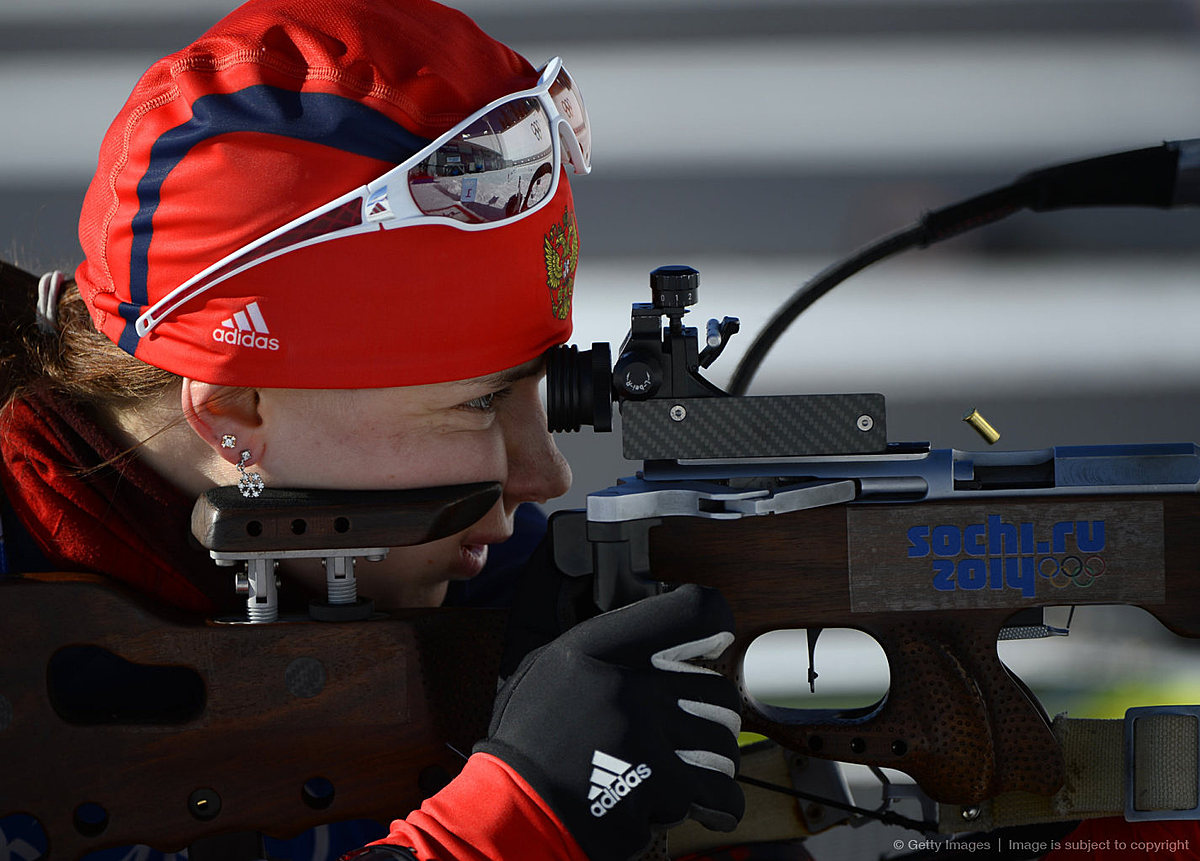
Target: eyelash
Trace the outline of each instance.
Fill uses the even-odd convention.
[[[506,388],[500,390],[488,393],[461,404],[461,408],[469,410],[485,412],[490,412],[494,410],[497,402],[507,396],[510,392],[510,388]]]

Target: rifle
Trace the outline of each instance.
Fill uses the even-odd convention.
[[[851,714],[799,715],[745,698],[746,725],[810,757],[884,765],[909,772],[932,797],[962,807],[1013,789],[1052,793],[1062,781],[1063,756],[1035,702],[995,658],[995,639],[1014,617],[1049,603],[1115,601],[1143,605],[1180,634],[1198,635],[1188,564],[1198,549],[1189,533],[1199,472],[1195,446],[1142,446],[1007,454],[944,452],[887,442],[884,398],[869,394],[751,398],[723,392],[700,376],[738,327],[732,317],[710,326],[704,351],[681,318],[696,298],[695,271],[665,269],[656,274],[653,303],[633,306],[630,336],[614,368],[606,344],[551,353],[548,383],[551,429],[611,425],[611,403],[620,403],[626,457],[645,461],[640,476],[589,497],[587,512],[562,512],[551,519],[554,561],[571,582],[589,585],[594,604],[608,608],[685,580],[719,587],[735,608],[739,649],[763,631],[784,627],[856,627],[877,637],[903,686],[875,706]],[[507,623],[505,612],[445,609],[379,614],[355,592],[351,559],[454,533],[480,516],[495,501],[496,487],[459,487],[381,496],[370,493],[266,495],[250,502],[218,491],[199,499],[192,531],[220,562],[245,565],[234,579],[247,604],[245,618],[202,622],[169,616],[89,577],[28,577],[0,583],[8,620],[0,632],[0,817],[22,811],[40,820],[55,858],[71,858],[102,847],[142,842],[170,850],[228,832],[259,831],[284,838],[321,822],[401,816],[447,781],[486,726]],[[923,229],[903,233],[818,276],[778,320],[869,261],[1013,210],[1022,195],[1010,190],[926,216]],[[1186,141],[1124,159],[1171,187],[1148,195],[1137,181],[1109,182],[1130,202],[1170,205],[1179,187],[1194,194],[1198,145]],[[278,610],[272,561],[288,554],[325,558],[329,596],[298,619]],[[1076,169],[1017,184],[1048,208],[1094,181]],[[98,669],[152,695],[130,703],[103,690],[78,697],[67,682]],[[893,579],[916,546],[925,565],[898,588]],[[1107,177],[1113,163],[1104,160],[1088,170]],[[1047,556],[1059,566],[1048,577],[1040,566]]]
[[[892,686],[873,706],[842,710],[800,710],[763,703],[741,684],[744,726],[802,755],[906,772],[942,809],[941,823],[914,823],[926,830],[956,831],[981,822],[1006,823],[997,806],[1030,796],[1042,799],[1036,821],[1123,812],[1127,819],[1200,818],[1195,761],[1182,772],[1191,792],[1183,801],[1148,802],[1140,774],[1154,767],[1134,763],[1134,741],[1165,720],[1190,739],[1197,735],[1200,709],[1131,709],[1122,728],[1124,807],[1064,812],[1060,798],[1070,770],[1088,754],[1064,754],[1066,734],[1089,728],[1049,719],[1034,695],[997,657],[997,640],[1066,633],[1045,622],[1044,607],[1121,603],[1144,608],[1178,636],[1200,638],[1200,584],[1193,575],[1200,556],[1200,448],[1193,444],[1062,446],[1040,451],[970,452],[888,441],[884,396],[867,393],[749,397],[744,391],[767,350],[799,314],[848,276],[899,251],[936,242],[1026,208],[1038,211],[1084,205],[1190,205],[1200,202],[1200,141],[1192,139],[1028,173],[1013,184],[932,213],[821,272],[781,309],[746,353],[726,393],[702,375],[740,327],[735,317],[708,321],[702,350],[697,330],[682,323],[698,296],[698,272],[687,266],[660,267],[650,274],[651,301],[632,304],[630,328],[614,363],[608,343],[555,348],[548,359],[548,416],[553,431],[612,430],[612,404],[620,406],[623,457],[644,462],[637,474],[587,497],[585,511],[558,512],[550,519],[555,563],[566,576],[590,582],[595,604],[606,610],[687,581],[718,588],[733,607],[738,629],[728,670],[738,677],[748,644],[771,630],[803,628],[808,632],[808,684],[815,683],[814,645],[823,628],[853,628],[874,637],[887,657]],[[976,413],[967,417],[984,431],[991,430]]]

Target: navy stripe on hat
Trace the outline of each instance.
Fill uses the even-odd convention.
[[[430,143],[381,113],[354,100],[334,94],[296,91],[258,84],[233,93],[205,95],[193,102],[193,118],[159,136],[151,149],[149,166],[137,186],[139,209],[131,221],[130,302],[120,306],[126,323],[118,344],[125,351],[134,355],[138,342],[134,321],[150,303],[148,289],[148,256],[153,234],[153,218],[160,202],[163,183],[196,144],[220,135],[241,132],[258,132],[321,144],[349,153],[394,164],[400,163]]]

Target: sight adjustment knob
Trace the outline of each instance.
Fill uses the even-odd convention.
[[[661,386],[663,379],[663,372],[660,364],[654,357],[635,352],[625,354],[619,358],[613,369],[613,384],[619,393],[632,400],[645,400],[654,396]]]
[[[699,274],[696,269],[683,265],[669,265],[656,268],[649,274],[653,306],[664,311],[684,308],[697,302]]]

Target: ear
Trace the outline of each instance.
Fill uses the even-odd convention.
[[[262,456],[261,424],[262,419],[258,409],[259,398],[257,389],[225,386],[201,382],[184,377],[181,388],[181,400],[182,412],[192,430],[220,456],[232,464],[238,464],[242,451],[250,451],[251,455],[244,465],[260,461]],[[228,435],[236,437],[234,446],[223,445],[221,440]]]

